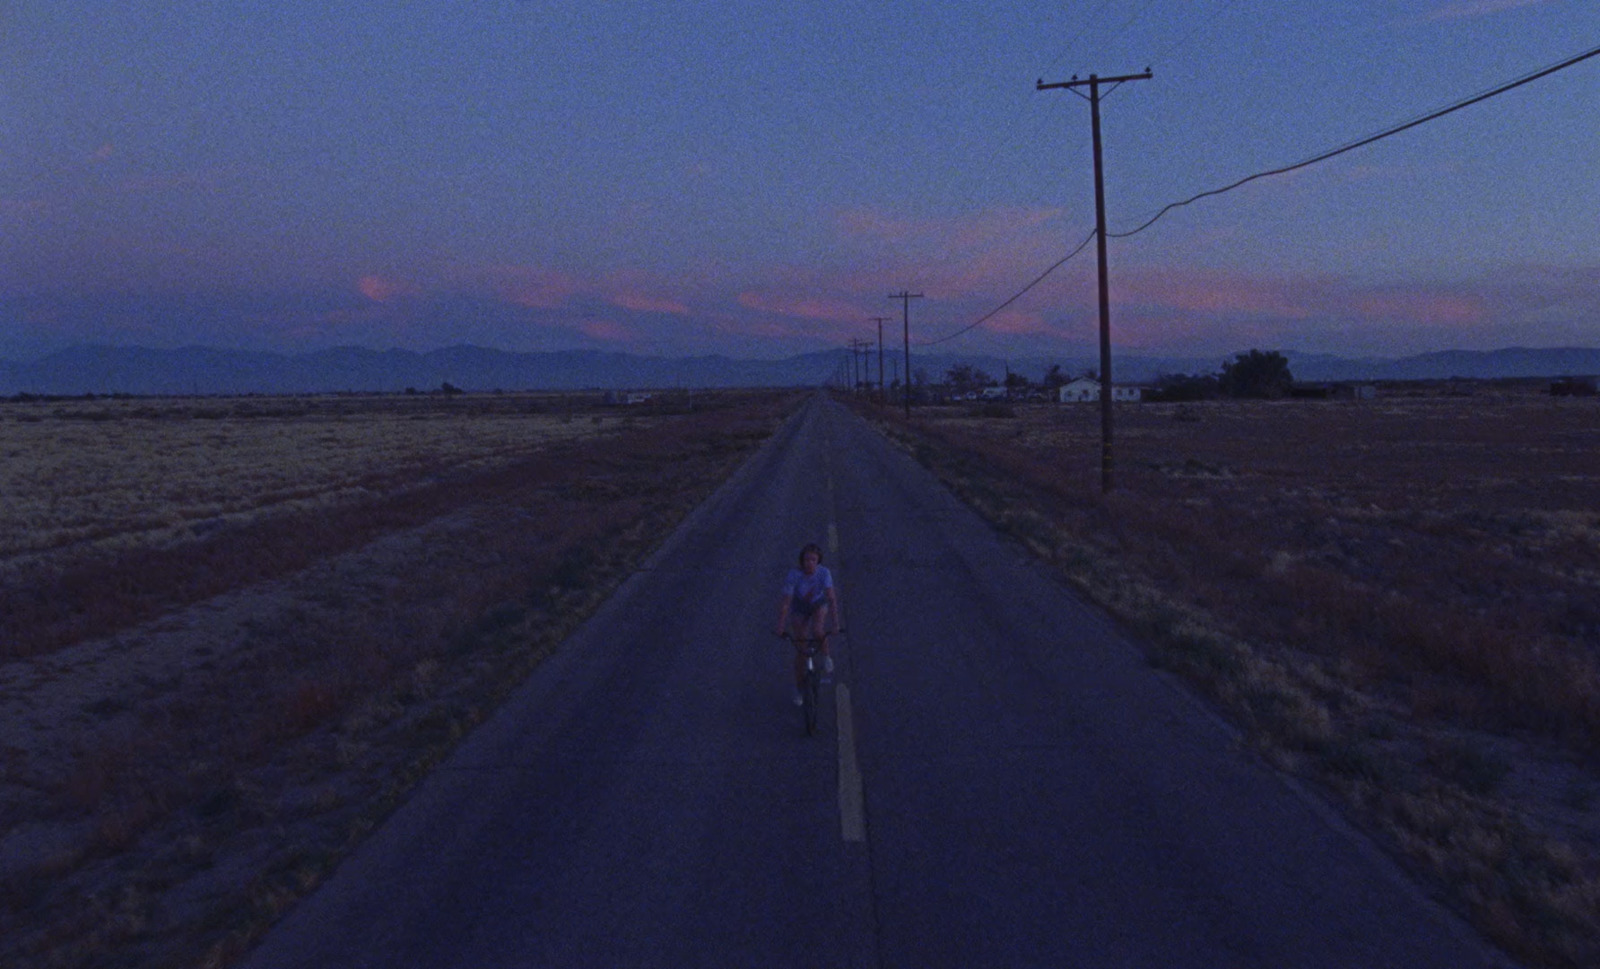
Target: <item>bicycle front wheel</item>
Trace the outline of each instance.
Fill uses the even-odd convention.
[[[819,674],[815,669],[807,670],[806,683],[803,693],[803,709],[805,729],[807,736],[815,735],[817,725],[819,701]]]

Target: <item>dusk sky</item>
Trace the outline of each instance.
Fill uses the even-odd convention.
[[[1035,81],[1153,70],[1154,78],[1120,86],[1102,104],[1111,231],[1133,228],[1168,203],[1316,155],[1600,46],[1600,4],[1590,0],[1187,0],[775,2],[540,0],[261,2],[11,0],[0,7],[0,357],[28,359],[75,344],[199,345],[294,352],[344,345],[426,350],[465,342],[513,351],[594,348],[653,355],[783,356],[877,337],[873,316],[900,317],[888,293],[911,288],[913,344],[950,335],[995,308],[1085,239],[1094,226],[1089,104],[1067,90],[1035,91]],[[1140,235],[1110,241],[1114,342],[1128,352],[1221,356],[1252,347],[1388,357],[1437,350],[1600,345],[1600,56],[1336,159],[1176,209]],[[1090,353],[1097,337],[1093,245],[986,324],[939,350],[1028,357]]]

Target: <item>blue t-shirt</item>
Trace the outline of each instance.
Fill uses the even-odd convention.
[[[827,567],[819,565],[814,573],[808,576],[802,569],[794,568],[788,572],[782,590],[782,595],[811,603],[819,603],[825,600],[827,590],[833,587],[831,573]]]

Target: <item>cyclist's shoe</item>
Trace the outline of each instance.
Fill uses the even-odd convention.
[[[834,671],[834,664],[831,655],[824,655],[824,672],[830,674]]]
[[[793,696],[793,702],[795,706],[804,706],[804,699],[801,690],[796,686]]]

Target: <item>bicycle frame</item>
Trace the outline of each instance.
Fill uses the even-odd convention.
[[[820,701],[820,688],[823,672],[817,657],[830,637],[844,631],[840,629],[829,633],[825,633],[819,638],[794,638],[788,631],[780,635],[783,639],[791,641],[804,659],[805,670],[804,681],[801,687],[803,717],[806,734],[810,736],[816,734],[817,714]]]

